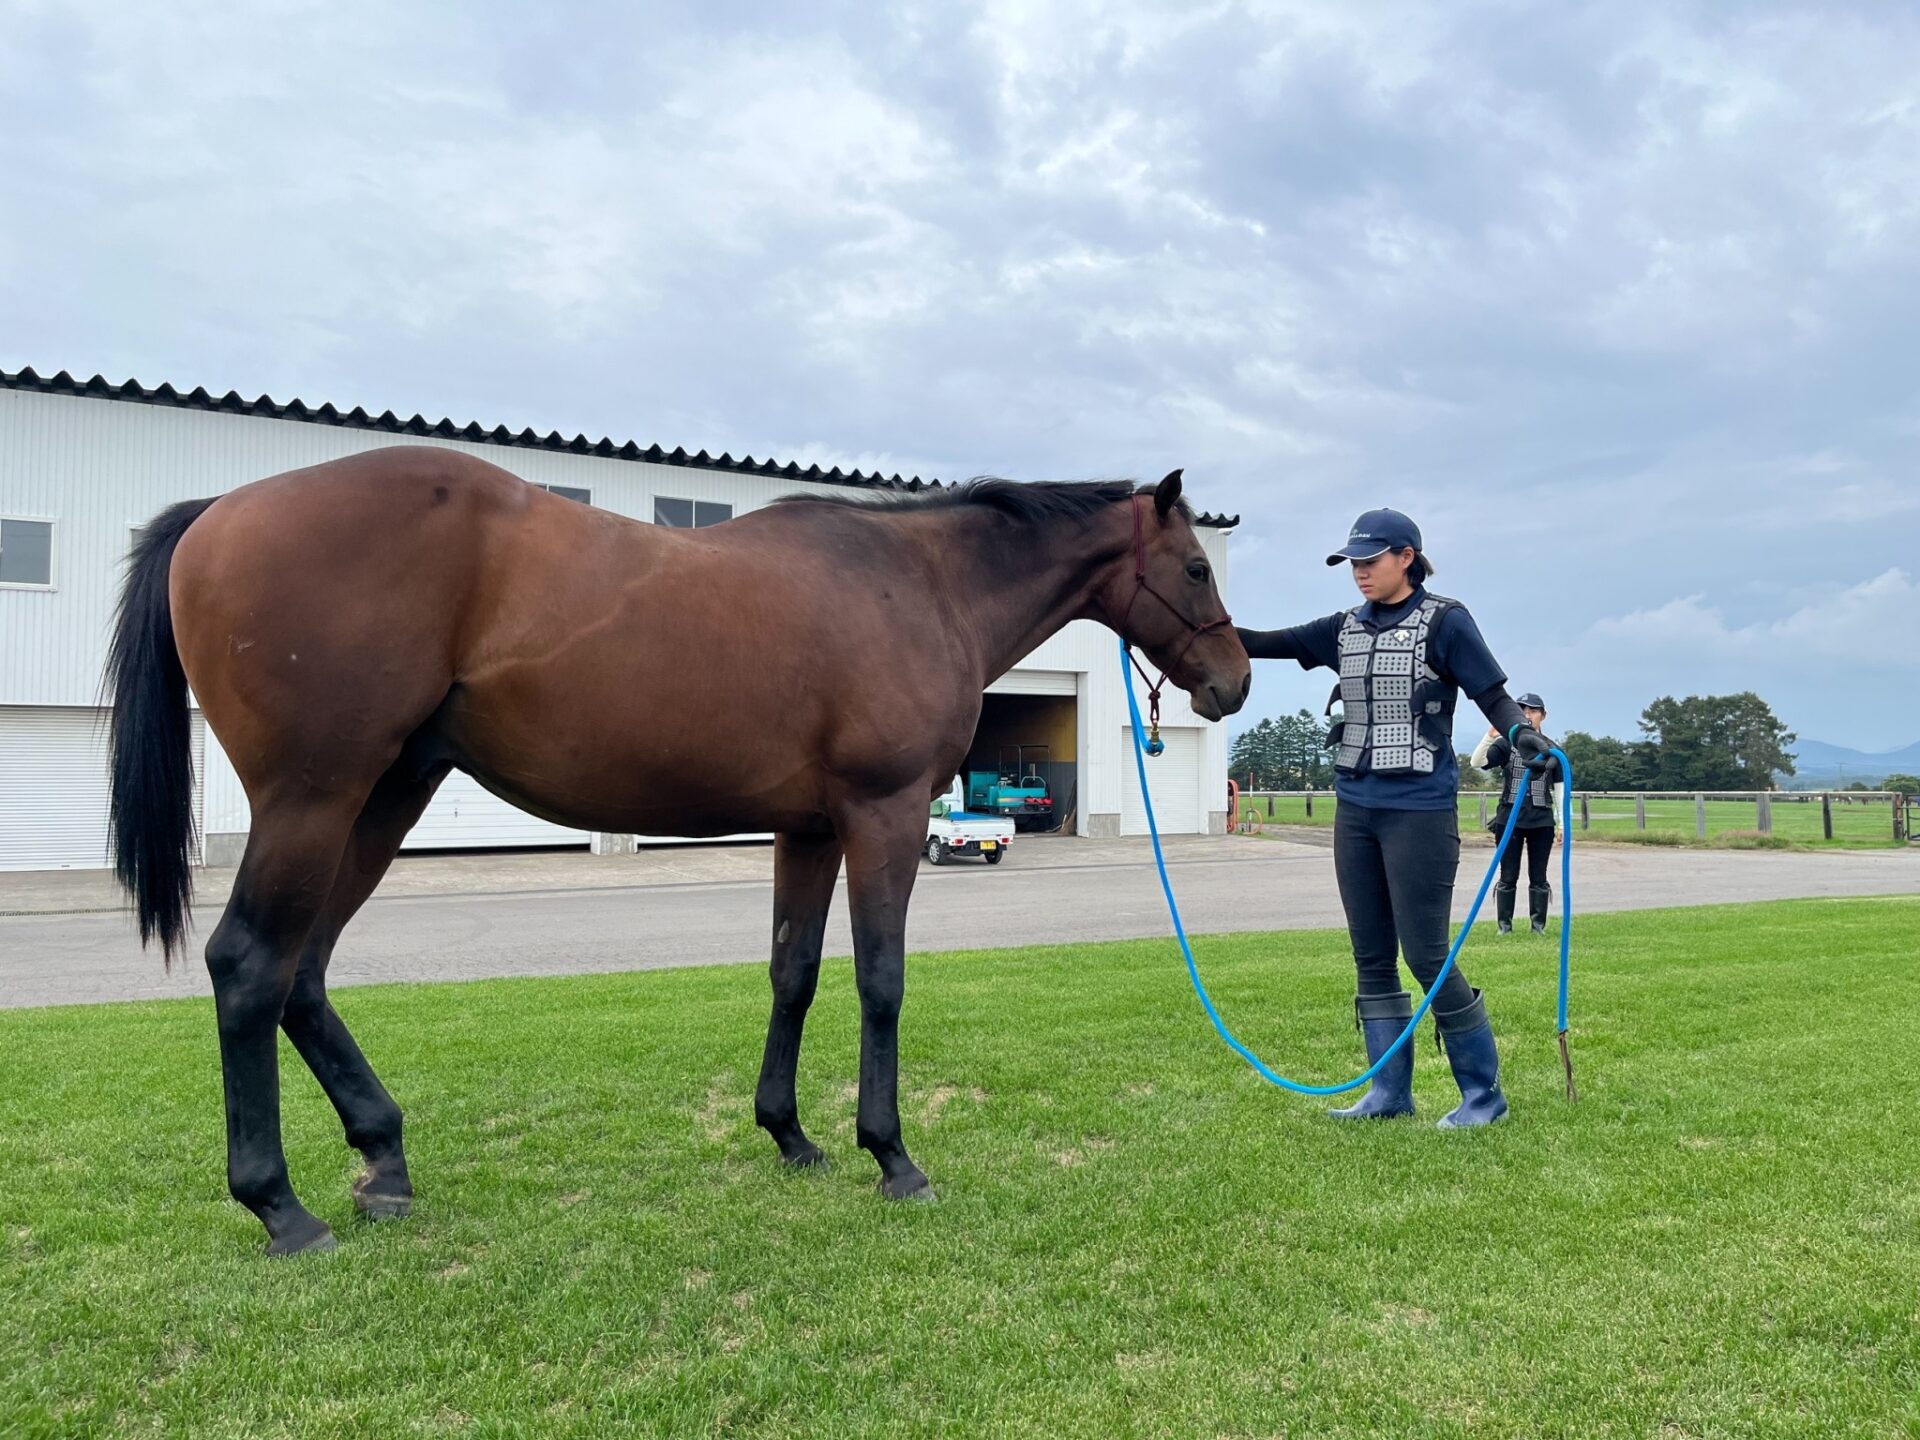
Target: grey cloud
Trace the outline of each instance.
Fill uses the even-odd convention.
[[[1623,732],[1652,695],[1748,675],[1803,732],[1872,749],[1914,740],[1912,670],[1859,668],[1789,618],[1896,570],[1911,575],[1920,399],[1909,351],[1920,317],[1920,20],[1890,7],[1615,4],[1362,7],[1333,3],[549,7],[310,5],[161,12],[0,4],[0,338],[5,360],[732,450],[884,462],[924,474],[1146,474],[1181,463],[1205,505],[1246,514],[1231,599],[1246,621],[1278,625],[1346,603],[1345,583],[1317,557],[1362,506],[1410,508],[1518,682],[1556,694],[1555,721]],[[1620,635],[1608,617],[1659,615],[1693,595],[1723,626]],[[1255,712],[1321,701],[1324,684],[1263,666]]]

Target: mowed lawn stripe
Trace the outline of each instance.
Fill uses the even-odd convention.
[[[322,1094],[285,1047],[286,1135],[296,1187],[342,1240],[334,1255],[268,1263],[255,1221],[226,1198],[217,1045],[208,1001],[0,1012],[0,1435],[717,1434],[766,1435],[1877,1435],[1920,1426],[1920,1060],[1909,1029],[1920,1004],[1920,903],[1908,897],[1610,915],[1576,921],[1574,1036],[1582,1100],[1565,1103],[1552,1030],[1555,947],[1528,937],[1475,939],[1463,962],[1490,998],[1515,1114],[1483,1134],[1432,1130],[1456,1093],[1426,1031],[1417,1039],[1420,1121],[1346,1126],[1260,1082],[1211,1035],[1169,941],[913,957],[902,1033],[905,1136],[943,1196],[938,1206],[885,1204],[852,1137],[858,1020],[849,962],[827,962],[801,1060],[802,1120],[838,1163],[827,1175],[786,1174],[751,1114],[768,998],[764,976],[738,968],[349,990],[335,1001],[407,1113],[417,1215],[394,1225],[355,1224],[346,1191],[356,1168]],[[1294,932],[1199,939],[1202,968],[1229,1023],[1284,1073],[1328,1082],[1360,1068],[1344,935]]]

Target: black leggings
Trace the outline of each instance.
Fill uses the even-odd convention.
[[[1395,952],[1401,953],[1424,990],[1444,963],[1449,944],[1451,902],[1460,849],[1457,810],[1431,811],[1384,810],[1342,802],[1336,808],[1334,843],[1336,876],[1349,927],[1361,995],[1391,994],[1402,989]],[[1473,1003],[1474,993],[1455,963],[1433,1004],[1437,1013],[1453,1012]]]
[[[1516,829],[1501,862],[1500,873],[1501,883],[1509,889],[1516,887],[1523,847],[1526,854],[1530,887],[1545,888],[1549,886],[1550,860],[1555,838],[1554,828],[1550,825]],[[1490,829],[1497,843],[1504,822]]]

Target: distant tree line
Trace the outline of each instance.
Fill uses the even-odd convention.
[[[1578,788],[1589,790],[1753,791],[1777,789],[1777,775],[1794,775],[1794,757],[1790,748],[1798,740],[1761,697],[1751,691],[1725,696],[1661,697],[1645,708],[1639,722],[1641,738],[1632,742],[1573,730],[1557,737],[1572,762]]]
[[[1331,789],[1333,782],[1332,751],[1325,747],[1330,725],[1304,707],[1295,714],[1263,719],[1235,739],[1230,747],[1229,776],[1245,789],[1274,790]]]

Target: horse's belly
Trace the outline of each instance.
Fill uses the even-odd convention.
[[[509,779],[476,768],[474,777],[486,788],[537,817],[570,828],[620,834],[706,838],[743,834],[812,832],[829,829],[823,812],[796,804],[770,803],[762,797],[715,795],[697,798],[626,796],[607,794],[583,797],[576,792],[549,789],[537,781],[530,785],[522,778]]]
[[[734,717],[714,717],[702,724],[666,717],[570,713],[563,707],[548,711],[535,723],[504,727],[480,698],[471,698],[452,715],[448,739],[457,764],[495,794],[544,819],[572,828],[611,832],[702,837],[741,833],[802,832],[826,827],[820,772],[778,726],[747,733]]]
[[[703,612],[672,627],[646,628],[628,619],[593,631],[557,633],[545,647],[528,646],[521,657],[476,667],[460,681],[444,712],[445,733],[456,762],[505,799],[567,827],[631,833],[701,836],[762,832],[801,833],[825,829],[831,812],[849,799],[884,796],[923,785],[944,760],[958,765],[978,711],[929,683],[877,682],[869,673],[825,679],[818,656],[786,646],[750,646],[719,617]]]

